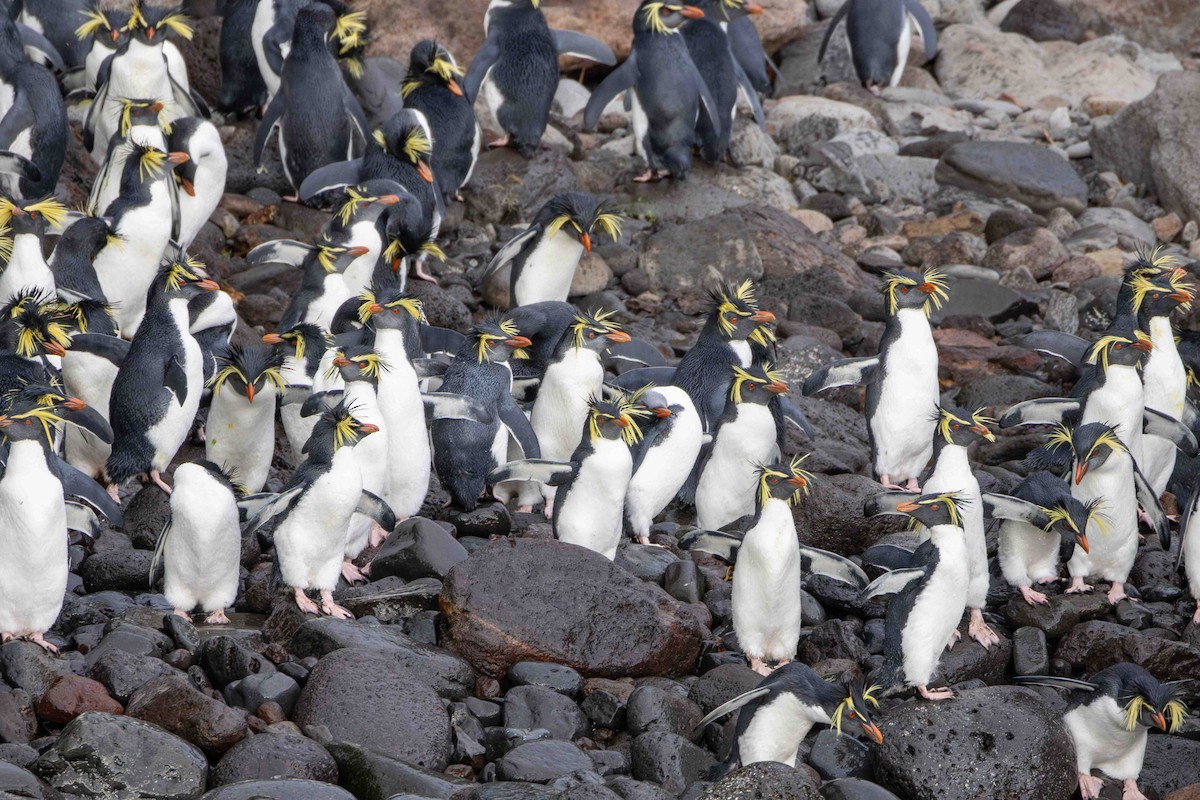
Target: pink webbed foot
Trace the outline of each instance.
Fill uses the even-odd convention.
[[[340,619],[353,619],[354,617],[352,613],[334,602],[332,596],[332,592],[328,590],[323,590],[320,592],[321,598],[321,609],[328,615]]]
[[[120,503],[119,490],[119,486],[114,483],[106,485],[106,491],[112,500],[119,505]]]
[[[341,570],[341,574],[349,584],[353,585],[360,582],[367,582],[367,579],[359,568],[347,558],[343,563]]]
[[[762,659],[753,657],[749,659],[751,669],[761,675],[766,676],[771,674],[772,668]]]
[[[1111,605],[1116,605],[1119,601],[1128,597],[1125,591],[1123,582],[1118,582],[1114,581],[1106,594],[1107,598]]]
[[[296,604],[303,613],[318,616],[320,615],[320,610],[316,603],[309,598],[301,588],[294,588],[294,596]]]
[[[60,652],[57,647],[45,640],[43,633],[34,633],[26,637],[27,640],[39,646],[50,654],[56,655]]]
[[[488,143],[488,148],[492,149],[510,146],[511,136],[507,134]]]
[[[1092,591],[1095,586],[1085,583],[1083,577],[1072,577],[1070,586],[1064,592],[1070,594],[1084,593]]]
[[[419,260],[413,267],[412,272],[413,276],[417,278],[431,283],[435,285],[439,285],[438,279],[430,273],[426,271],[422,263]]]
[[[948,687],[944,688],[931,690],[923,685],[918,685],[917,688],[920,695],[927,700],[936,701],[949,699],[953,699],[956,695],[954,691]]]
[[[1103,786],[1103,779],[1079,772],[1078,777],[1078,784],[1080,793],[1083,800],[1093,800],[1099,796]]]
[[[1019,589],[1022,596],[1028,604],[1032,605],[1049,604],[1049,600],[1045,594],[1032,589],[1031,587],[1024,586]]]
[[[517,513],[533,513],[533,505],[529,504],[524,504],[526,505],[521,505],[516,508]]]
[[[1137,787],[1136,780],[1132,779],[1125,779],[1123,782],[1122,800],[1149,800]]]
[[[880,484],[886,489],[897,491],[904,491],[904,487],[891,480],[891,476],[886,474],[882,474],[879,479]]]
[[[1036,583],[1040,585],[1052,584],[1058,582],[1059,578],[1055,576],[1046,576],[1037,579]]]
[[[970,619],[968,627],[968,635],[977,641],[987,649],[994,644],[999,644],[1000,638],[987,624],[984,620],[980,609],[970,609]]]
[[[921,488],[917,479],[915,478],[909,478],[906,484],[906,490],[910,492],[921,493]]]
[[[1196,609],[1194,613],[1192,618],[1193,624],[1200,624],[1200,600],[1197,600],[1196,605]]]
[[[368,537],[368,545],[372,548],[378,548],[384,543],[389,533],[379,523],[374,523]]]
[[[160,472],[152,469],[149,474],[151,480],[163,490],[168,495],[172,494],[172,489],[164,480]]]
[[[179,608],[175,608],[172,613],[177,616],[189,622],[191,621],[191,615],[189,611]]]
[[[205,620],[205,624],[210,625],[223,625],[230,624],[230,620],[227,615],[225,609],[217,609],[206,616]]]

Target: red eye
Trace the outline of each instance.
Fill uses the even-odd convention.
[[[26,425],[30,425],[32,420],[26,419],[25,422]]]
[[[854,711],[850,711],[849,714],[849,718],[853,719],[857,717]]]
[[[960,425],[956,423],[957,424],[953,424],[952,427],[955,431],[956,430],[960,429]]]
[[[33,211],[29,212],[29,214],[32,219],[36,219],[39,215],[39,212]]]
[[[1118,349],[1122,349],[1123,345],[1121,344],[1116,344],[1114,348],[1115,349],[1120,350]]]
[[[588,338],[591,339],[595,339],[597,335],[593,332],[589,332],[588,334]]]
[[[747,390],[752,391],[756,389],[756,384],[752,383],[747,385]]]
[[[738,316],[732,316],[727,320],[731,324],[736,324],[738,320]]]
[[[490,349],[490,347],[494,347],[495,342],[496,341],[488,339],[490,340],[487,340],[487,345]]]
[[[604,417],[599,417],[598,419],[598,423],[601,424],[605,424],[608,422],[608,418]]]
[[[773,484],[777,484],[778,482],[778,478],[776,477],[769,477],[769,482]]]
[[[393,308],[391,311],[391,313],[395,314],[399,314],[399,311],[401,311],[397,308]]]
[[[908,293],[909,291],[909,287],[907,286],[901,286],[900,289],[902,293]]]
[[[936,510],[940,507],[936,504],[934,504],[930,507],[934,510]]]

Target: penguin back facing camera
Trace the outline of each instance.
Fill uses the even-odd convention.
[[[221,91],[217,101],[217,109],[223,112],[241,115],[251,112],[261,105],[266,98],[267,89],[259,70],[251,35],[258,0],[225,0],[223,14],[219,52],[222,73]]]
[[[480,150],[482,134],[476,120],[473,107],[462,89],[462,71],[447,48],[431,40],[423,40],[413,47],[406,77],[401,90],[405,106],[422,113],[427,121],[436,146],[431,157],[431,166],[444,202],[449,203],[469,180]]]
[[[39,65],[21,61],[5,71],[3,79],[13,90],[12,102],[0,121],[0,150],[12,153],[0,161],[0,186],[7,195],[27,198],[45,197],[53,193],[65,159],[69,126],[64,102],[55,77],[48,69]]]

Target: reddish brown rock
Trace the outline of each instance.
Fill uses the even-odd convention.
[[[96,711],[117,714],[124,713],[121,704],[110,696],[104,685],[92,679],[72,674],[66,674],[61,676],[53,682],[39,700],[37,707],[37,715],[44,721],[57,724],[67,724],[81,714],[91,711]]]
[[[248,729],[245,712],[233,708],[195,689],[185,676],[175,675],[157,679],[144,685],[131,697],[127,709],[127,714],[158,726],[211,753],[223,753],[246,736]]]

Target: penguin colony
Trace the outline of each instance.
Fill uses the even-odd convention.
[[[579,310],[565,302],[575,268],[595,242],[621,236],[621,217],[586,192],[550,196],[529,227],[501,248],[486,272],[509,268],[511,309],[463,334],[427,325],[420,302],[405,290],[409,273],[426,280],[446,207],[470,179],[483,139],[472,106],[480,95],[506,134],[490,145],[537,152],[558,80],[557,56],[572,55],[614,68],[613,52],[588,35],[549,29],[536,0],[493,0],[483,21],[487,40],[465,69],[437,42],[419,42],[400,82],[362,60],[370,30],[365,13],[339,0],[228,0],[223,7],[221,112],[261,111],[254,158],[275,141],[296,199],[332,203],[336,214],[314,242],[271,241],[253,250],[248,262],[293,264],[303,279],[277,330],[251,346],[233,346],[234,302],[187,249],[223,194],[227,158],[205,102],[192,88],[174,37],[191,38],[189,19],[169,0],[25,0],[0,17],[0,255],[0,390],[0,537],[0,633],[56,650],[45,637],[63,605],[70,531],[96,537],[100,515],[121,526],[120,487],[137,476],[169,493],[170,519],[159,540],[154,569],[176,614],[224,625],[237,594],[241,537],[272,524],[277,578],[303,612],[349,618],[332,591],[370,575],[360,556],[422,507],[433,471],[457,508],[472,510],[485,495],[544,510],[557,538],[613,558],[626,536],[648,545],[652,521],[673,501],[695,506],[699,527],[680,544],[733,562],[733,628],[762,684],[714,710],[698,728],[737,710],[735,748],[720,771],[763,760],[793,764],[811,726],[856,724],[878,743],[880,698],[910,686],[929,701],[955,696],[930,685],[965,613],[969,635],[987,648],[1000,640],[983,619],[988,586],[985,519],[998,520],[1002,574],[1030,605],[1048,602],[1036,587],[1069,575],[1071,593],[1105,581],[1110,603],[1123,599],[1142,520],[1167,546],[1172,533],[1158,498],[1168,487],[1184,498],[1181,556],[1200,609],[1200,488],[1173,484],[1176,449],[1195,454],[1186,386],[1200,363],[1177,347],[1171,314],[1194,300],[1184,270],[1151,253],[1127,267],[1112,330],[1094,343],[1042,331],[1023,343],[1073,364],[1080,374],[1071,397],[1034,399],[1007,410],[999,426],[1053,425],[1033,472],[1010,496],[983,492],[971,471],[970,444],[995,437],[982,410],[939,405],[937,354],[928,315],[948,297],[940,273],[897,270],[885,277],[886,328],[877,356],[830,363],[807,378],[803,394],[861,384],[878,493],[863,513],[907,517],[922,535],[915,552],[884,546],[863,559],[884,572],[874,582],[849,558],[801,545],[790,507],[805,500],[815,477],[783,446],[787,424],[812,432],[774,367],[773,321],[749,282],[716,287],[700,340],[674,368],[605,312]],[[647,180],[686,178],[694,149],[712,163],[725,156],[740,96],[761,125],[767,61],[748,17],[764,10],[748,0],[705,0],[694,5],[645,0],[633,15],[633,52],[595,88],[583,114],[588,129],[623,92]],[[1126,800],[1133,800],[1149,728],[1178,731],[1186,712],[1179,689],[1125,663],[1081,681],[1034,675],[1021,680],[1071,690],[1064,722],[1075,742],[1081,796],[1098,797],[1103,775],[1122,781]],[[800,578],[806,570],[850,584],[863,600],[888,594],[884,666],[866,681],[827,682],[795,658],[801,623]],[[821,46],[843,21],[856,72],[870,91],[897,84],[915,30],[932,56],[937,34],[917,0],[847,0]],[[84,145],[100,169],[85,210],[72,212],[51,196],[65,157],[68,102],[82,114]],[[169,468],[192,430],[203,436],[205,459]],[[295,467],[281,492],[262,492],[276,454]],[[276,453],[276,418],[289,446]]]

